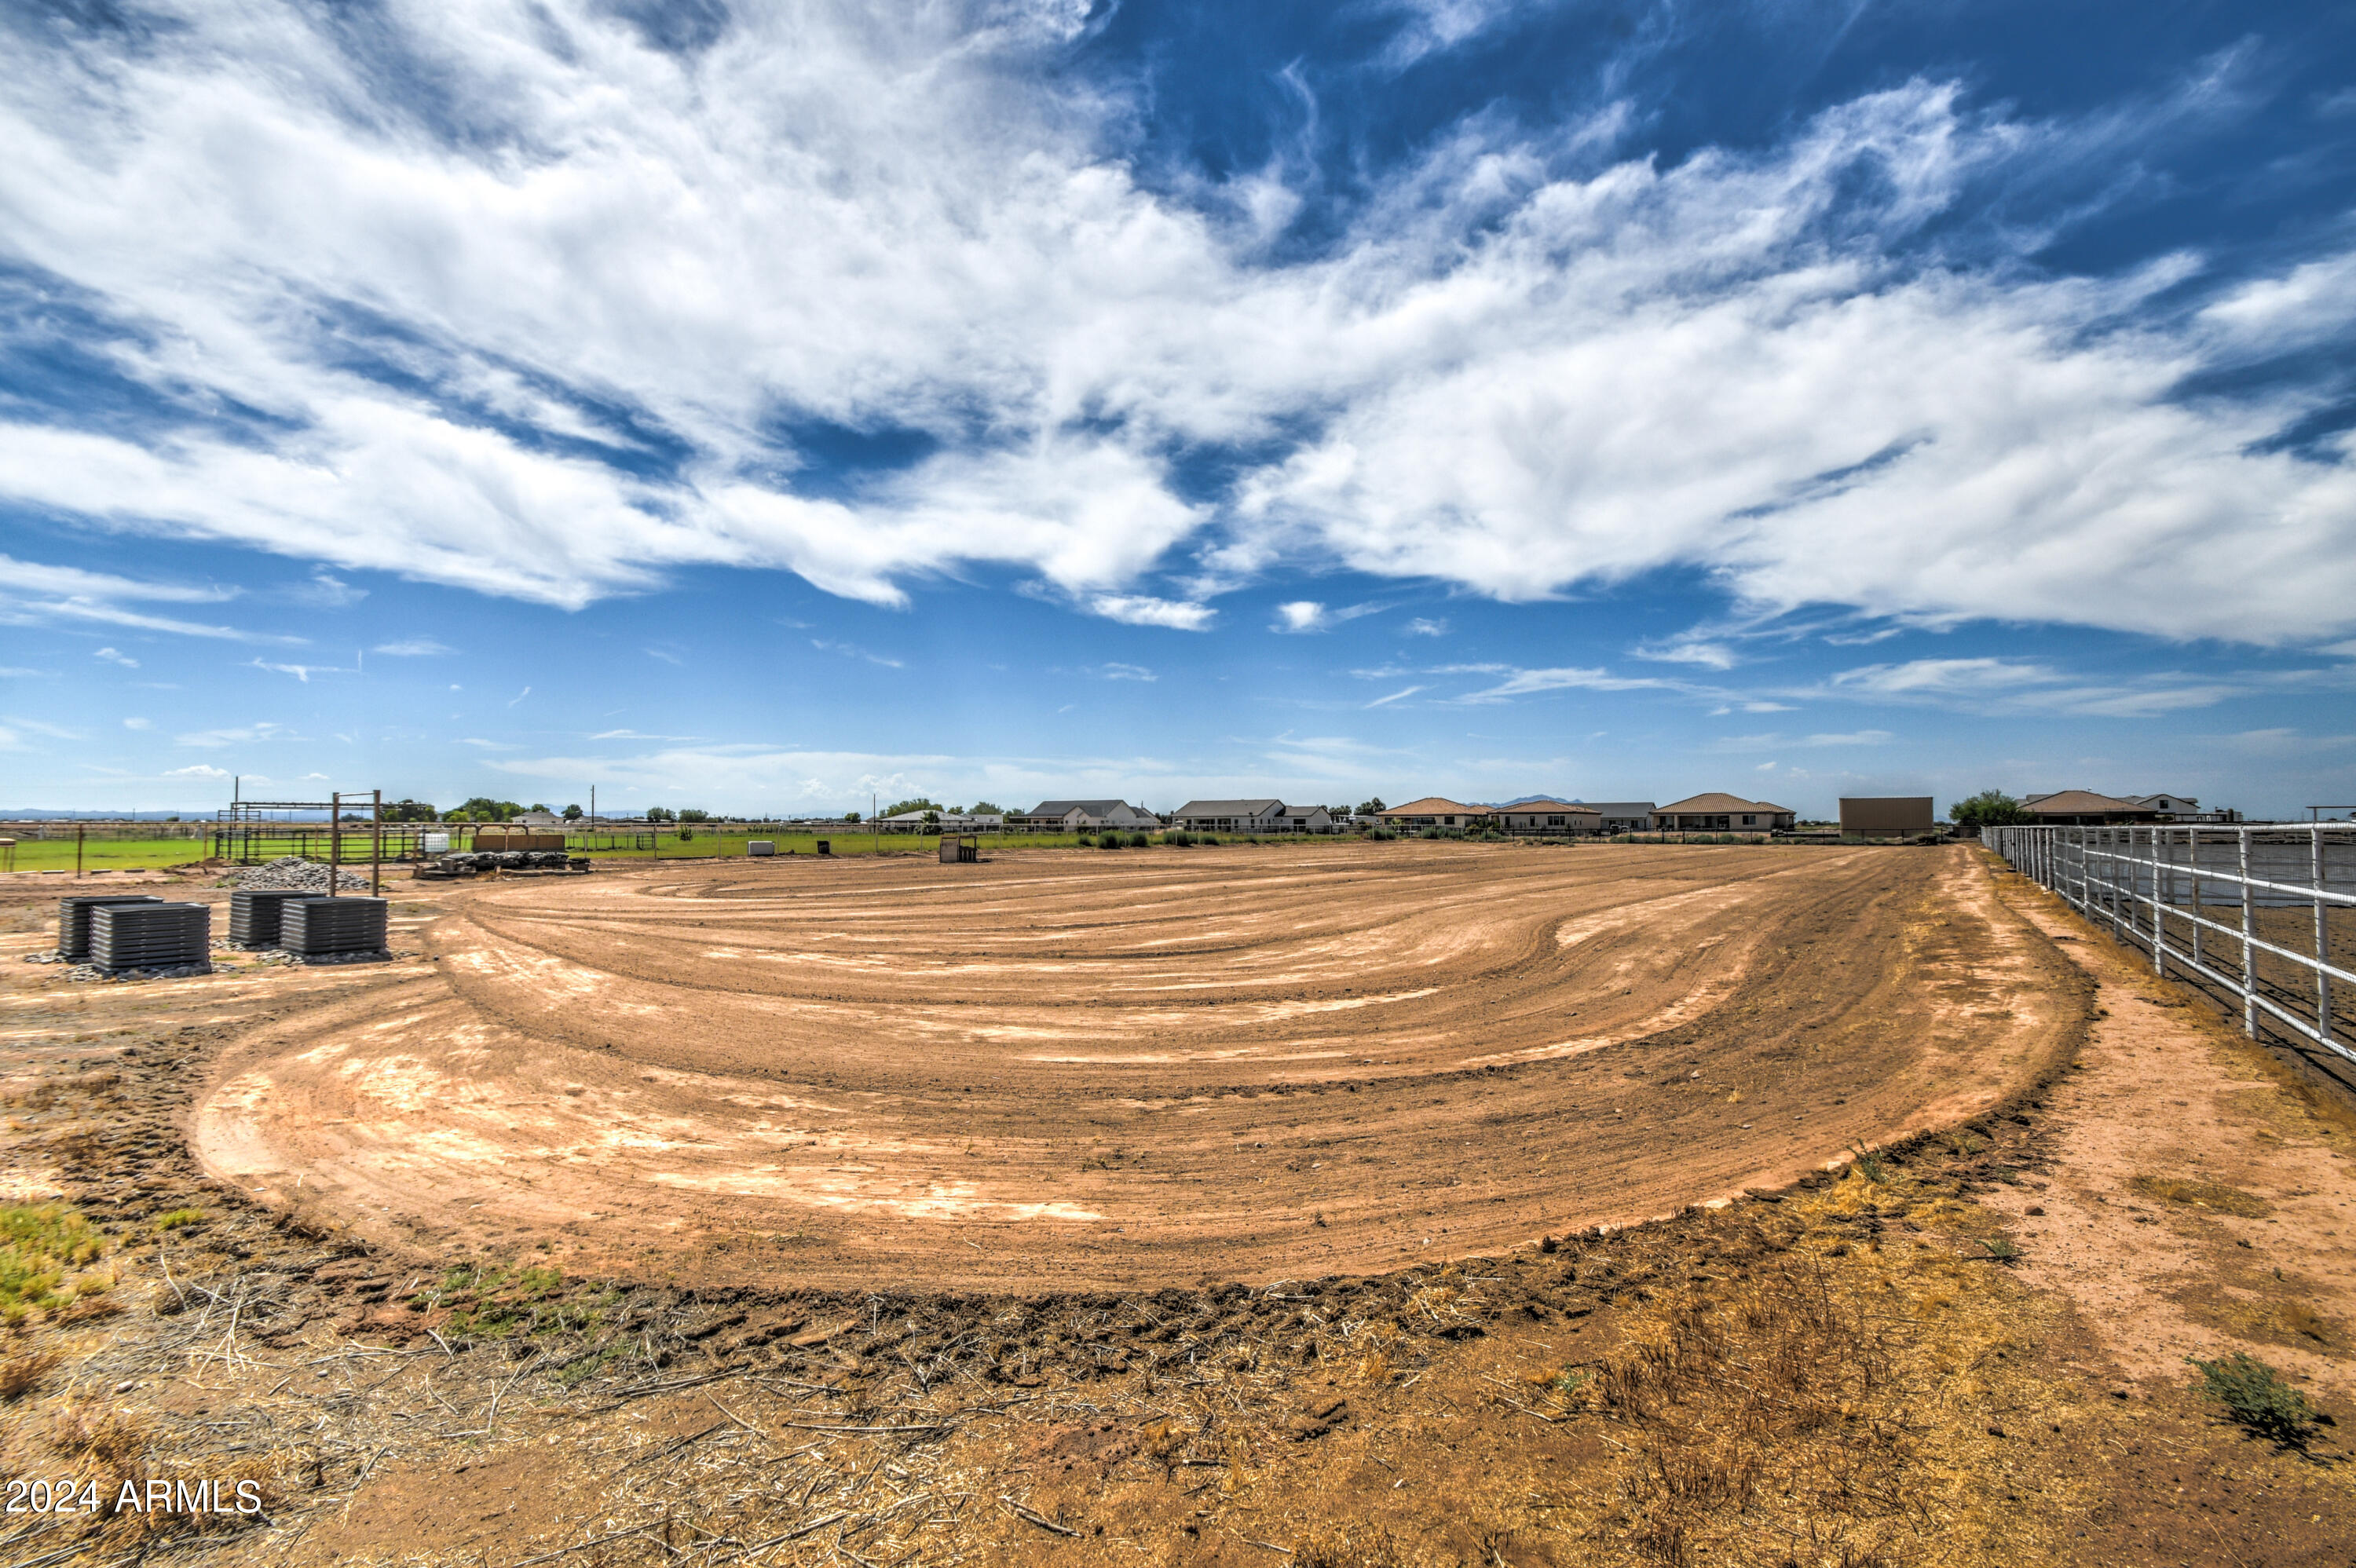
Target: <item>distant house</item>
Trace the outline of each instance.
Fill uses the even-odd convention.
[[[2135,804],[2158,813],[2162,820],[2201,822],[2225,820],[2223,812],[2203,812],[2195,797],[2168,794],[2158,794],[2139,797],[2131,797]]]
[[[1041,802],[1033,810],[1015,819],[1022,827],[1043,831],[1092,832],[1106,829],[1152,831],[1162,827],[1161,819],[1153,814],[1119,800],[1056,800]]]
[[[1602,815],[1595,806],[1544,799],[1520,802],[1496,808],[1494,819],[1509,833],[1551,834],[1556,835],[1601,833]]]
[[[897,814],[882,819],[882,827],[890,831],[932,832],[937,830],[953,833],[995,832],[1003,830],[1006,818],[999,814],[966,814],[917,810]]]
[[[528,810],[510,819],[513,824],[536,831],[563,831],[569,825],[555,814],[545,809]]]
[[[2074,789],[2025,796],[2021,807],[2041,826],[2086,826],[2158,821],[2160,812],[2134,799],[2106,796],[2089,790]]]
[[[1416,832],[1427,828],[1454,828],[1477,827],[1487,823],[1494,811],[1489,807],[1461,803],[1440,797],[1427,797],[1398,806],[1389,807],[1376,814],[1389,827]]]
[[[1276,799],[1191,800],[1173,814],[1172,826],[1188,831],[1215,833],[1330,833],[1333,828],[1331,814],[1320,805],[1290,806]]]
[[[1597,803],[1593,808],[1601,815],[1600,832],[1609,835],[1654,831],[1655,805],[1650,802]]]
[[[1721,793],[1707,793],[1658,807],[1655,814],[1656,826],[1663,831],[1753,832],[1793,827],[1796,812],[1772,803],[1749,800]]]

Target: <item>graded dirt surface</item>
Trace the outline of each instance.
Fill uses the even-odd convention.
[[[195,1113],[192,1145],[209,1172],[278,1206],[298,1201],[382,1245],[537,1251],[569,1272],[728,1285],[1043,1291],[1329,1277],[1508,1249],[1549,1232],[1638,1221],[1819,1169],[1847,1148],[1964,1121],[2051,1069],[2076,1041],[2085,986],[2050,942],[2003,903],[1966,850],[1355,844],[1106,853],[1009,851],[978,866],[902,859],[660,868],[419,891],[424,957],[320,991],[236,1044]]]

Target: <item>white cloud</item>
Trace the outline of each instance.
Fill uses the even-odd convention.
[[[1279,621],[1272,629],[1290,633],[1303,633],[1323,630],[1331,623],[1325,605],[1317,602],[1301,601],[1277,605]]]
[[[222,728],[183,733],[176,737],[176,744],[204,749],[215,749],[276,739],[288,734],[285,727],[275,722],[264,721],[249,726]]]
[[[1406,699],[1430,688],[1423,685],[1411,685],[1401,689],[1374,699],[1364,705],[1368,709],[1384,707]]]
[[[1602,668],[1560,667],[1515,670],[1503,681],[1459,699],[1467,702],[1494,701],[1561,689],[1586,689],[1612,691],[1654,688],[1674,688],[1676,683],[1659,678],[1618,677]],[[1498,667],[1449,667],[1448,672],[1458,670],[1486,673]]]
[[[153,720],[144,717],[127,717],[122,721],[124,728],[136,731],[142,731],[153,730]]]
[[[1721,671],[1732,668],[1738,661],[1732,650],[1720,643],[1695,640],[1677,640],[1663,645],[1641,646],[1631,650],[1632,656],[1650,661],[1688,664],[1709,669]]]
[[[1152,683],[1159,678],[1153,671],[1143,667],[1117,662],[1102,665],[1097,671],[1100,677],[1108,680],[1125,680]]]
[[[1093,613],[1127,624],[1188,631],[1207,630],[1217,612],[1201,603],[1173,601],[1143,595],[1098,595],[1088,603]]]
[[[905,580],[973,561],[1009,564],[1082,609],[1132,624],[1202,631],[1214,611],[1141,586],[1183,543],[1226,583],[1295,556],[1526,601],[1665,567],[1699,567],[1758,606],[1832,603],[1917,621],[1990,616],[2249,641],[2310,641],[2356,626],[2356,479],[2342,446],[2296,455],[2266,445],[2312,399],[2173,400],[2190,375],[2310,342],[2356,315],[2356,255],[2306,260],[2177,322],[2144,307],[2199,264],[2186,257],[2114,285],[2051,280],[2015,260],[1900,259],[1981,172],[2072,131],[1965,112],[1954,88],[1921,80],[1832,108],[1765,151],[1644,157],[1622,112],[1532,131],[1496,115],[1467,120],[1374,189],[1355,229],[1313,259],[1268,263],[1268,230],[1299,198],[1282,170],[1150,192],[1130,175],[1131,99],[1066,68],[1067,7],[926,8],[880,28],[862,6],[744,7],[692,62],[658,52],[590,0],[460,9],[390,0],[382,49],[348,51],[305,12],[190,6],[120,54],[83,31],[0,83],[6,256],[64,279],[136,329],[94,346],[128,377],[262,418],[234,437],[193,421],[149,438],[0,421],[0,496],[123,528],[202,539],[573,607],[705,563],[789,569],[833,594],[899,604]],[[921,437],[907,465],[811,486],[774,432],[800,421]],[[1171,451],[1278,445],[1305,427],[1314,438],[1209,500],[1181,490]],[[52,586],[6,610],[220,637],[247,634],[123,609],[131,599]],[[1398,46],[1410,55],[1479,34],[1503,0],[1422,0]],[[443,137],[369,63],[401,56],[480,123]],[[685,452],[665,469],[615,409]]]
[[[200,763],[166,771],[159,776],[166,778],[214,779],[229,778],[232,775],[230,771],[207,764]]]
[[[116,664],[125,667],[139,668],[139,661],[111,646],[97,649],[93,656],[97,659]]]
[[[1827,746],[1878,745],[1885,743],[1893,738],[1890,731],[1869,729],[1845,733],[1820,733],[1808,736],[1804,743],[1812,746]]]
[[[2140,718],[2211,705],[2244,693],[2245,686],[2230,681],[2192,679],[2167,672],[2152,672],[2124,679],[2093,679],[2069,676],[2038,662],[1989,656],[1922,660],[1865,667],[1840,673],[1807,695],[1846,697],[1873,700],[1977,708],[1990,711],[2068,713],[2099,717]]]
[[[1445,635],[1449,625],[1445,619],[1432,619],[1418,617],[1409,620],[1404,628],[1409,635],[1437,637]]]
[[[370,651],[384,656],[408,657],[448,655],[455,651],[433,638],[421,636],[399,640],[376,645]]]

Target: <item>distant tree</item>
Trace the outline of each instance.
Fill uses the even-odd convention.
[[[1378,796],[1361,804],[1356,809],[1356,815],[1368,816],[1378,814],[1387,808],[1384,801]]]
[[[899,816],[908,812],[938,812],[941,808],[928,798],[921,796],[897,802],[883,808],[878,816],[887,818]]]
[[[528,809],[537,812],[551,812],[552,808],[545,803],[535,802]]]
[[[664,822],[675,820],[675,814],[669,809],[656,805],[647,807],[644,816],[649,822]]]
[[[383,819],[389,822],[417,822],[431,823],[439,819],[436,810],[431,805],[405,797],[398,802],[387,803],[383,808]]]
[[[977,800],[969,809],[972,815],[991,815],[1002,816],[1006,814],[1004,808],[988,800]]]
[[[468,813],[471,820],[495,822],[507,820],[521,814],[524,808],[517,803],[494,799],[490,797],[477,796],[464,801],[459,809]]]
[[[448,824],[462,824],[473,822],[472,815],[462,808],[455,807],[443,815],[441,820]]]
[[[710,820],[710,814],[702,809],[686,808],[678,812],[678,820],[683,823],[702,823]]]
[[[847,823],[855,824],[862,820],[861,815],[854,811],[845,813],[842,820]]]
[[[566,821],[578,821],[584,816],[584,808],[577,804],[569,804],[561,814]]]
[[[1976,833],[1985,827],[2029,823],[2034,820],[2017,799],[1998,790],[1988,789],[1950,805],[1948,818],[1957,828]]]

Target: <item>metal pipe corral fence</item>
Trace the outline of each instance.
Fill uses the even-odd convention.
[[[2254,1039],[2275,1038],[2307,1054],[2324,1052],[2343,1081],[2356,1066],[2356,1039],[2347,998],[2356,994],[2356,822],[2291,825],[2010,827],[1987,829],[1988,846],[2025,876],[2049,889],[2121,943],[2148,954],[2155,974],[2192,983],[2238,1015],[2243,1030]]]

